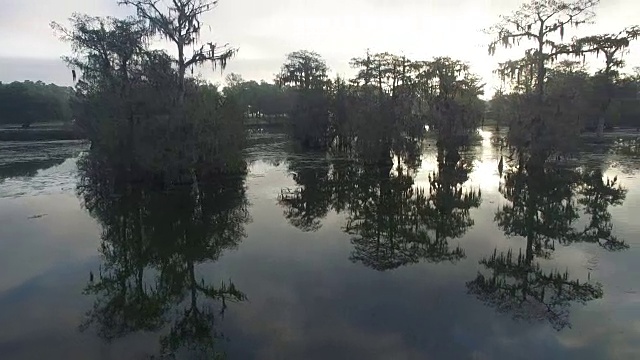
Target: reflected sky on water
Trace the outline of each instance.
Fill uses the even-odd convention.
[[[215,354],[224,353],[231,359],[509,359],[565,358],[570,359],[631,359],[640,355],[640,286],[638,282],[640,185],[634,159],[612,150],[584,150],[552,167],[569,171],[518,175],[517,166],[508,162],[502,175],[498,174],[499,148],[489,132],[483,132],[460,156],[470,166],[462,168],[438,160],[435,141],[425,140],[418,169],[398,171],[396,162],[390,174],[362,166],[342,156],[299,152],[280,134],[254,134],[247,150],[249,172],[239,188],[235,180],[199,190],[177,189],[157,194],[147,189],[118,199],[97,190],[90,194],[79,192],[76,145],[70,145],[69,158],[47,168],[9,176],[0,181],[0,350],[2,359],[67,358],[136,359],[161,355],[172,343],[163,348],[163,339],[182,339],[172,352],[178,358],[199,358],[200,345],[209,341],[192,333],[175,331],[181,320],[201,314],[215,343]],[[136,220],[125,227],[138,230],[147,241],[142,250],[117,243],[122,238],[137,239],[135,233],[118,233],[124,219]],[[578,203],[589,185],[598,200],[619,196],[610,189],[624,190],[621,201]],[[613,250],[603,242],[585,240],[592,234],[624,242],[627,247]],[[247,298],[221,303],[231,284]],[[602,177],[574,177],[576,169],[602,172]],[[157,311],[135,312],[137,304],[160,304]],[[472,290],[481,273],[485,281],[482,295]],[[504,226],[496,219],[500,213],[513,217]],[[84,328],[92,310],[102,315]],[[95,211],[88,211],[87,200],[95,200]],[[123,288],[130,297],[118,303]],[[513,203],[514,198],[522,204],[522,213]],[[536,185],[539,179],[547,179],[549,184]],[[107,342],[105,333],[118,334]],[[220,293],[207,293],[204,288],[217,289]],[[104,185],[95,177],[96,190]],[[503,261],[511,249],[511,262]],[[617,182],[607,188],[607,178]]]

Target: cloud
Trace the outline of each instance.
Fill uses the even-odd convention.
[[[323,1],[301,0],[221,0],[215,10],[205,16],[202,40],[229,43],[242,49],[229,69],[243,69],[244,78],[270,80],[279,67],[273,60],[284,59],[286,53],[304,48],[315,50],[328,59],[329,65],[338,73],[350,75],[349,59],[363,54],[368,47],[373,51],[390,51],[421,59],[446,55],[470,62],[473,70],[483,77],[488,84],[486,89],[490,94],[499,82],[492,72],[498,63],[514,53],[504,52],[489,58],[486,49],[487,37],[480,30],[488,27],[498,19],[498,15],[511,12],[519,3],[508,0],[452,1],[444,0],[425,1],[417,0],[327,0]],[[123,16],[132,13],[130,8],[118,6],[115,0],[86,1],[82,0],[18,1],[5,1],[0,16],[0,58],[39,58],[51,61],[70,51],[69,46],[58,41],[49,27],[49,21],[64,22],[74,12],[102,15]],[[613,0],[604,2],[598,8],[597,24],[583,29],[590,32],[614,31],[634,23],[640,6],[635,0]],[[10,67],[27,79],[37,76],[54,79],[65,79],[67,71],[57,67],[44,67],[37,72],[27,62],[22,68],[18,62]],[[629,64],[640,63],[640,44],[634,44],[628,60]],[[7,81],[10,75],[6,70],[0,74],[0,81]],[[208,74],[214,82],[223,78]],[[167,44],[159,44],[164,48],[174,50]],[[44,74],[47,69],[57,74]]]
[[[46,83],[54,83],[60,85],[72,85],[72,78],[70,72],[62,60],[53,58],[46,59],[30,58],[4,58],[0,57],[0,81],[5,82],[22,81],[27,80],[36,81],[40,80]]]
[[[56,58],[69,51],[68,46],[58,41],[49,25],[51,21],[65,23],[72,13],[77,12],[100,16],[125,16],[131,12],[124,8],[118,6],[115,0],[51,0],[47,1],[33,0],[25,0],[15,1],[3,1],[0,17],[0,57]]]

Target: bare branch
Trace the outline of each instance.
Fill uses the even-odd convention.
[[[221,47],[217,47],[214,43],[208,43],[204,45],[192,55],[191,59],[185,62],[185,67],[188,68],[192,66],[198,66],[206,62],[210,62],[214,68],[219,65],[223,70],[226,66],[226,63],[237,53],[237,49],[229,47],[228,43]]]

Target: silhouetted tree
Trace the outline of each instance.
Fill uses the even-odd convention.
[[[217,0],[172,0],[171,2],[158,0],[121,0],[118,4],[131,5],[135,8],[140,19],[146,21],[150,30],[155,34],[175,44],[179,56],[176,60],[179,90],[178,95],[178,103],[183,104],[186,91],[186,84],[185,79],[186,71],[194,66],[199,66],[208,62],[215,68],[219,66],[224,69],[228,60],[234,56],[237,49],[229,47],[227,43],[221,46],[214,43],[198,44],[199,39],[202,28],[202,16],[213,9],[217,5]],[[188,47],[197,48],[190,57],[185,52]]]
[[[594,52],[599,55],[600,53],[604,54],[605,60],[605,67],[599,70],[595,79],[598,80],[598,93],[600,102],[598,120],[596,128],[598,137],[602,138],[605,125],[605,116],[608,110],[614,95],[614,83],[618,75],[617,69],[625,65],[622,56],[632,41],[640,37],[640,26],[633,26],[625,29],[616,34],[608,34],[589,36],[577,39],[573,45],[574,52],[579,54],[581,53]]]
[[[558,62],[552,67],[547,70],[546,91],[547,96],[544,113],[551,117],[557,117],[556,121],[552,121],[546,124],[546,130],[545,141],[550,141],[553,145],[554,150],[563,153],[568,153],[576,149],[581,139],[574,134],[579,134],[580,130],[585,129],[594,113],[598,111],[594,105],[596,101],[593,83],[593,78],[589,75],[581,62],[565,60]]]
[[[526,116],[510,126],[510,134],[515,145],[527,152],[533,162],[544,162],[557,144],[552,132],[547,129],[548,125],[555,121],[561,121],[562,114],[553,109],[545,108],[545,79],[547,75],[547,64],[555,60],[561,55],[575,54],[576,49],[562,43],[567,27],[576,27],[589,22],[596,16],[592,9],[598,4],[599,0],[576,0],[568,1],[546,0],[533,0],[524,4],[516,11],[510,15],[501,17],[501,21],[488,30],[495,38],[489,45],[489,54],[493,56],[498,46],[510,48],[524,41],[531,43],[532,47],[527,49],[523,58],[501,63],[497,72],[504,78],[515,79],[517,85],[521,86],[527,95],[521,104],[526,107]],[[559,42],[555,37],[556,33],[560,38]]]
[[[483,94],[483,86],[480,82],[478,77],[472,74],[467,64],[450,58],[440,57],[427,64],[426,73],[420,75],[428,81],[430,94],[424,96],[430,101],[430,119],[429,124],[438,131],[439,144],[453,149],[462,144],[461,140],[468,138],[469,134],[477,129],[484,114],[484,103],[477,97]]]
[[[353,58],[350,65],[357,71],[356,77],[350,81],[352,85],[347,94],[346,99],[347,105],[343,115],[346,119],[339,127],[349,129],[344,133],[357,153],[366,161],[377,161],[386,166],[393,157],[405,157],[415,151],[418,142],[425,133],[425,116],[415,110],[415,67],[413,62],[404,56],[386,53],[368,54],[363,58]]]
[[[173,59],[165,53],[148,49],[149,30],[144,21],[136,18],[121,19],[91,17],[77,14],[71,18],[72,26],[69,30],[57,24],[52,24],[64,40],[71,44],[75,54],[66,61],[82,72],[76,87],[76,103],[74,107],[74,115],[92,143],[93,147],[109,152],[114,160],[119,158],[124,162],[135,162],[137,166],[159,176],[155,181],[174,183],[192,180],[193,174],[204,169],[213,170],[211,164],[216,164],[218,170],[243,172],[243,162],[236,157],[243,145],[244,133],[241,111],[232,98],[224,98],[214,86],[187,78],[181,106],[176,107],[174,100],[182,95],[177,93],[179,76],[173,66]],[[178,117],[185,121],[174,121]]]
[[[325,148],[331,143],[329,125],[329,100],[327,93],[330,83],[327,76],[328,68],[325,61],[315,52],[301,50],[289,54],[278,75],[276,81],[279,85],[293,89],[296,95],[290,117],[293,122],[294,137],[306,147],[315,148]]]

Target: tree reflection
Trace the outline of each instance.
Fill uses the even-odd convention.
[[[244,185],[244,175],[228,176],[208,176],[204,173],[192,172],[192,183],[168,188],[154,185],[151,181],[133,183],[132,178],[139,180],[146,175],[132,175],[132,167],[104,161],[98,154],[90,153],[79,162],[81,178],[78,190],[86,208],[100,223],[103,229],[101,248],[103,264],[95,279],[93,273],[84,293],[97,297],[80,328],[84,330],[96,326],[99,336],[109,341],[140,331],[164,331],[160,341],[162,354],[170,355],[184,349],[215,356],[215,339],[221,336],[216,330],[217,317],[223,314],[228,301],[243,301],[247,297],[230,282],[217,285],[197,274],[197,265],[216,261],[224,251],[234,248],[245,237],[244,226],[249,220]]]
[[[544,272],[539,263],[535,262],[529,251],[529,244],[525,253],[520,252],[516,258],[510,249],[506,254],[494,252],[491,257],[483,259],[479,262],[493,273],[487,277],[483,274],[478,274],[477,278],[467,284],[469,291],[487,304],[495,307],[498,311],[511,313],[514,319],[537,320],[547,320],[556,330],[560,330],[569,325],[569,309],[572,302],[584,303],[594,299],[601,298],[603,294],[601,285],[570,279],[568,271],[561,273],[557,271]]]
[[[463,187],[471,170],[471,159],[463,159],[457,149],[439,151],[438,170],[430,174],[428,189],[415,186],[414,181],[417,165],[420,161],[420,154],[402,155],[388,149],[387,153],[395,155],[396,163],[390,163],[387,154],[377,161],[369,155],[363,158],[349,154],[351,160],[345,160],[345,154],[332,154],[329,160],[325,157],[313,162],[293,158],[289,165],[298,187],[294,190],[284,189],[279,198],[279,204],[285,208],[285,215],[293,225],[304,231],[317,231],[320,227],[321,221],[332,209],[347,216],[342,230],[350,235],[353,246],[351,260],[380,271],[394,269],[401,266],[422,261],[437,262],[458,260],[465,257],[464,252],[460,247],[449,247],[449,240],[461,237],[473,224],[469,209],[480,206],[481,192]],[[415,153],[420,147],[414,146]]]
[[[450,152],[440,151],[438,158],[438,170],[429,175],[429,188],[415,187],[412,176],[401,167],[395,173],[382,168],[377,177],[364,176],[359,179],[372,179],[373,183],[359,185],[355,188],[366,190],[356,196],[351,206],[345,230],[353,236],[352,241],[354,248],[351,259],[377,270],[387,270],[411,263],[423,261],[433,262],[456,261],[466,257],[462,247],[450,247],[449,240],[461,237],[473,224],[469,210],[480,205],[480,191],[465,190],[462,185],[466,182],[470,169],[469,162],[461,158],[456,149]]]
[[[417,191],[413,187],[413,178],[403,172],[401,167],[396,174],[392,174],[390,167],[363,166],[353,188],[354,193],[349,204],[348,215],[344,231],[353,237],[351,241],[354,247],[351,257],[352,261],[361,263],[376,270],[388,270],[416,261],[416,253],[415,244],[407,240],[411,218],[410,213],[416,210]]]
[[[467,182],[469,174],[472,169],[472,159],[461,157],[457,148],[447,151],[438,149],[438,172],[430,174],[429,179],[430,186],[427,201],[430,211],[423,220],[427,223],[433,231],[436,242],[440,243],[444,240],[462,237],[474,223],[470,215],[470,209],[479,207],[481,203],[481,193],[479,189],[465,189],[463,185]]]
[[[289,158],[289,170],[293,175],[294,180],[298,186],[296,189],[282,189],[278,199],[279,204],[285,208],[285,216],[292,225],[306,232],[311,231],[317,231],[321,226],[320,220],[326,216],[331,206],[331,190],[329,180],[330,163],[325,159],[313,160],[301,154]]]
[[[621,204],[627,192],[619,186],[616,179],[603,181],[602,171],[581,172],[569,170],[518,167],[507,173],[500,190],[509,203],[496,213],[495,220],[508,237],[517,236],[526,239],[526,246],[516,254],[511,250],[504,252],[495,251],[491,256],[479,261],[490,273],[479,273],[476,279],[467,283],[468,291],[501,312],[510,312],[515,319],[536,320],[546,320],[558,331],[570,325],[569,310],[572,303],[585,303],[603,296],[602,286],[597,283],[570,278],[569,271],[545,270],[536,259],[550,257],[557,243],[567,245],[577,242],[598,242],[607,250],[619,250],[625,248],[625,244],[612,235],[611,215],[608,211],[608,206]],[[590,222],[583,231],[575,230],[574,222],[580,217],[579,211],[582,204],[585,214],[590,215]]]
[[[580,232],[574,237],[575,241],[582,241],[596,243],[610,251],[627,249],[628,245],[612,234],[613,227],[611,213],[607,210],[611,206],[616,206],[621,205],[626,197],[627,190],[622,188],[619,184],[617,177],[605,180],[601,170],[598,169],[589,171],[584,174],[582,183],[579,191],[581,198],[577,201],[585,207],[585,212],[589,217],[589,222],[582,232]]]

